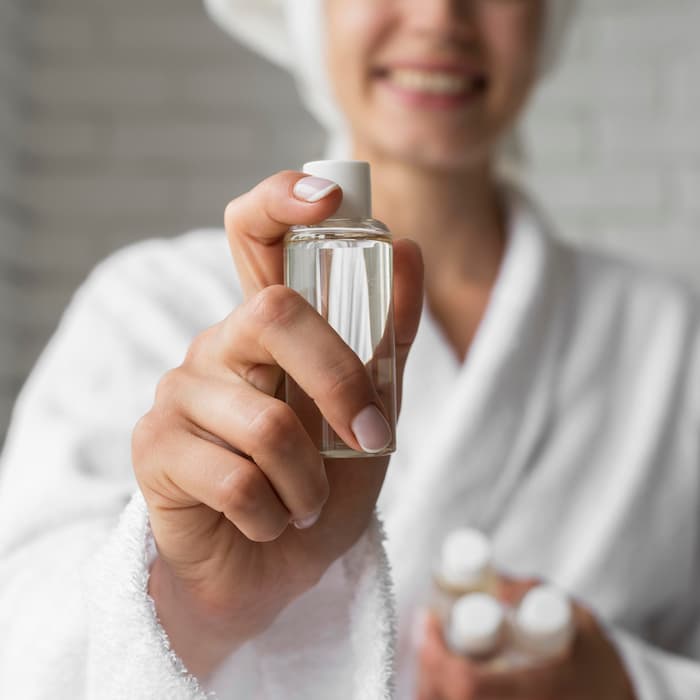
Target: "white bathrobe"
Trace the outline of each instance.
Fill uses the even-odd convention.
[[[0,475],[0,697],[11,699],[193,699],[202,697],[369,700],[389,697],[410,698],[415,659],[410,638],[411,613],[426,599],[434,553],[444,533],[457,525],[476,525],[492,536],[498,563],[512,573],[549,578],[591,607],[601,619],[627,664],[640,700],[697,700],[700,696],[700,339],[697,302],[684,288],[620,263],[571,249],[550,237],[541,216],[523,198],[513,197],[507,253],[485,317],[464,365],[459,365],[426,309],[407,369],[398,444],[378,506],[387,540],[377,519],[349,554],[334,564],[319,585],[289,607],[266,632],[237,652],[207,682],[191,677],[170,648],[147,593],[148,565],[154,552],[144,502],[136,490],[130,464],[130,434],[136,420],[149,409],[158,377],[181,362],[193,335],[227,315],[241,299],[222,230],[198,231],[173,240],[149,241],[124,249],[99,266],[78,292],[19,398],[2,460]]]

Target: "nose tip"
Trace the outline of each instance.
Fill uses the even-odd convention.
[[[465,41],[473,39],[475,27],[475,0],[414,0],[406,4],[407,18],[417,29],[426,33],[439,34],[445,39],[453,41]]]

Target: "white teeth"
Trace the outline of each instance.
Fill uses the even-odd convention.
[[[413,69],[394,69],[388,74],[391,81],[398,86],[411,90],[425,92],[433,94],[446,94],[453,95],[463,93],[472,86],[473,80],[453,73],[433,71],[425,71]]]

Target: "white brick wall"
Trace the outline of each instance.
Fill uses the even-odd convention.
[[[610,250],[671,270],[700,286],[700,66],[700,45],[696,39],[700,21],[700,3],[696,0],[581,0],[581,12],[574,30],[571,47],[560,71],[543,87],[533,103],[526,130],[531,154],[531,171],[535,188],[548,206],[565,237]]]
[[[219,225],[226,201],[280,167],[292,167],[319,152],[320,139],[311,120],[302,112],[288,78],[237,46],[210,23],[197,0],[60,0],[0,0],[0,322],[7,327],[9,293],[22,283],[22,321],[12,334],[13,343],[0,341],[0,369],[10,388],[35,358],[73,290],[93,264],[116,246],[151,235],[172,235],[197,225]],[[652,262],[695,279],[700,268],[700,127],[700,53],[694,34],[700,26],[700,1],[691,0],[580,0],[581,12],[563,68],[537,95],[525,131],[531,154],[533,184],[566,237]],[[14,51],[20,5],[27,13],[29,77],[24,115],[21,204],[32,212],[32,226],[23,234],[19,227],[12,160],[5,157],[17,144],[15,105],[3,97],[19,92],[23,52]]]
[[[19,126],[23,107],[22,98],[24,52],[22,11],[21,0],[0,0],[0,444],[19,382],[18,363],[18,344],[19,334],[17,313],[19,288],[23,278],[24,258],[22,253],[24,214],[19,204],[17,175],[19,154],[18,143]]]
[[[199,0],[127,0],[117,3],[104,0],[0,0],[0,324],[0,443],[7,421],[12,397],[46,341],[72,292],[95,263],[115,248],[144,237],[179,233],[196,226],[221,225],[225,203],[273,170],[296,166],[306,157],[319,155],[321,140],[311,119],[302,111],[288,77],[236,45],[208,20]]]

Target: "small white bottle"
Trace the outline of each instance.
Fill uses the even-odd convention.
[[[331,161],[311,161],[303,166],[304,173],[333,181],[341,187],[343,198],[340,207],[332,217],[316,225],[291,227],[284,240],[284,262],[285,284],[303,296],[327,321],[363,362],[383,405],[383,411],[392,429],[392,440],[381,452],[369,454],[356,451],[345,444],[325,420],[314,403],[288,375],[286,379],[286,401],[294,409],[321,453],[331,458],[368,457],[395,452],[396,398],[396,370],[393,313],[393,253],[391,233],[383,223],[371,218],[371,189],[369,164],[361,161]]]
[[[492,561],[492,549],[488,538],[480,531],[470,528],[459,528],[449,533],[444,539],[440,552],[440,557],[434,572],[434,600],[433,607],[438,615],[443,621],[447,619],[451,607],[460,597],[470,593],[481,592],[493,594],[496,592],[497,578]]]
[[[514,613],[512,627],[514,644],[529,663],[534,663],[564,654],[572,643],[575,629],[572,605],[567,595],[551,585],[542,585],[534,588],[525,595]]]
[[[446,640],[449,646],[455,653],[468,656],[475,660],[486,662],[496,657],[504,644],[506,635],[506,615],[502,604],[492,596],[485,593],[472,593],[458,599],[452,607],[446,629]]]

